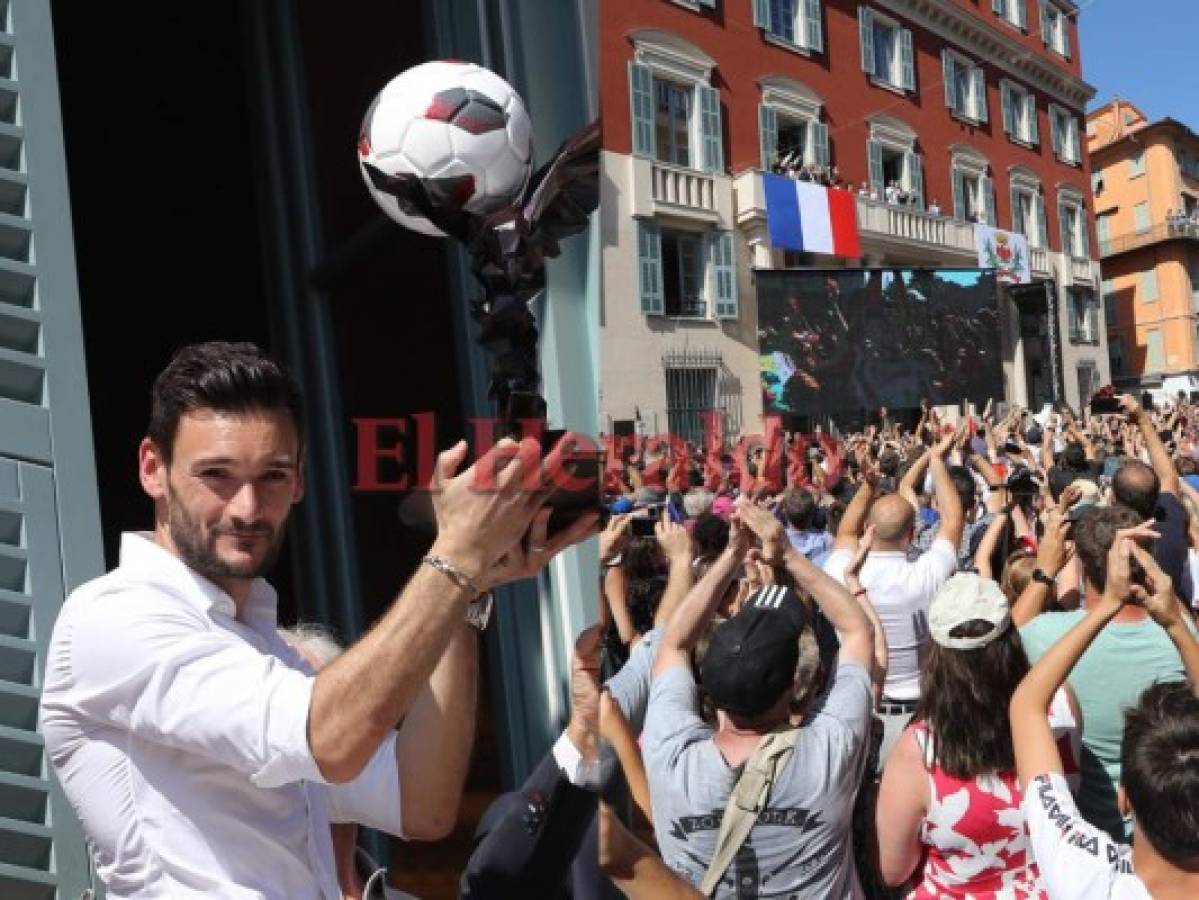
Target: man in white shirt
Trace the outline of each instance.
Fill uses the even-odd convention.
[[[154,531],[123,535],[119,568],[75,590],[61,609],[49,646],[40,715],[50,761],[90,840],[96,867],[112,898],[186,897],[339,899],[329,822],[354,821],[408,838],[438,840],[453,828],[472,745],[477,685],[477,628],[486,621],[489,587],[537,571],[553,553],[595,527],[591,518],[547,541],[544,493],[525,489],[542,476],[537,442],[503,442],[476,465],[456,475],[467,454],[464,441],[438,457],[434,501],[438,532],[434,545],[390,609],[364,638],[313,678],[276,631],[276,594],[264,579],[280,548],[291,508],[303,495],[303,412],[298,390],[286,372],[250,344],[210,343],[183,348],[155,381],[148,434],[139,447],[139,479],[154,505]]]
[[[914,535],[916,510],[901,494],[889,494],[875,499],[878,472],[869,471],[842,518],[832,552],[822,565],[827,573],[844,583],[846,567],[857,548],[859,537],[867,520],[874,526],[874,541],[859,576],[862,586],[879,617],[887,641],[888,667],[878,714],[885,727],[879,762],[879,769],[914,713],[919,697],[920,654],[928,640],[927,611],[935,592],[957,569],[957,548],[965,522],[961,502],[944,460],[956,437],[951,431],[928,454],[941,516],[938,530],[929,550],[912,563],[906,557]]]

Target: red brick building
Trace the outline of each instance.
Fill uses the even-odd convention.
[[[670,408],[703,404],[703,397],[671,397],[672,365],[716,370],[701,380],[700,392],[726,411],[732,427],[756,427],[758,417],[756,307],[751,270],[783,265],[852,265],[975,266],[974,220],[1027,234],[1034,278],[1052,283],[1057,300],[1056,333],[1008,308],[1008,399],[1034,403],[1052,396],[1051,370],[1060,371],[1065,399],[1074,404],[1107,378],[1107,355],[1094,297],[1098,277],[1092,254],[1089,174],[1083,146],[1083,108],[1094,92],[1081,78],[1076,6],[1062,0],[603,0],[599,40],[601,110],[604,132],[602,411],[612,419],[657,417],[644,427],[664,429]],[[784,253],[767,244],[761,171],[791,151],[806,164],[837,169],[841,177],[868,195],[856,198],[862,260]],[[881,202],[892,181],[913,200],[905,206]]]

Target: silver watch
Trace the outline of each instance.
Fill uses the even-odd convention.
[[[492,591],[487,591],[471,601],[467,608],[466,617],[466,622],[481,632],[485,630],[491,618],[494,600]]]

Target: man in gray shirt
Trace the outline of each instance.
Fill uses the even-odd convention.
[[[659,643],[643,737],[643,749],[650,786],[656,838],[666,864],[693,884],[700,884],[713,856],[725,807],[745,764],[768,733],[789,726],[799,636],[808,616],[793,592],[777,586],[764,587],[737,616],[715,628],[702,667],[703,686],[718,711],[715,728],[700,717],[698,690],[687,658],[712,617],[725,583],[757,536],[762,558],[770,565],[785,567],[799,588],[812,597],[841,637],[840,659],[828,693],[803,723],[793,754],[780,771],[758,819],[717,888],[715,897],[786,897],[859,898],[861,894],[854,868],[850,832],[852,808],[867,755],[871,704],[870,671],[874,637],[868,619],[849,592],[792,548],[781,525],[764,509],[740,500],[733,517],[729,547],[696,585],[666,625]]]

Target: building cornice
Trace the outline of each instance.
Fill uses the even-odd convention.
[[[633,45],[635,61],[646,65],[667,75],[694,82],[709,82],[712,70],[716,67],[716,61],[699,47],[673,33],[656,29],[640,29],[626,35]]]
[[[1088,151],[1092,159],[1111,155],[1122,156],[1122,151],[1130,147],[1143,147],[1146,139],[1179,137],[1192,142],[1199,143],[1199,135],[1183,122],[1170,118],[1166,118],[1130,129],[1123,135]]]
[[[988,22],[977,13],[958,6],[950,0],[872,0],[877,5],[892,11],[927,29],[969,53],[1003,70],[1019,81],[1044,93],[1081,112],[1097,92],[1094,87],[1020,42],[1011,34]]]

